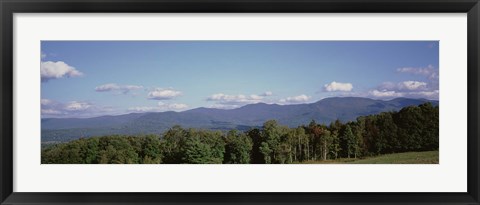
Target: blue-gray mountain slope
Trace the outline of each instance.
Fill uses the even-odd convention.
[[[55,141],[66,141],[83,137],[117,134],[135,135],[140,134],[160,134],[176,124],[185,127],[226,130],[233,129],[246,130],[251,127],[261,126],[266,120],[275,119],[281,124],[293,127],[304,124],[308,124],[311,120],[327,124],[337,119],[343,122],[354,120],[359,116],[364,116],[387,111],[397,111],[406,106],[417,105],[428,102],[438,106],[438,101],[433,101],[422,99],[397,98],[387,101],[356,97],[335,97],[323,99],[315,103],[307,104],[285,105],[258,103],[246,105],[240,108],[228,110],[209,108],[198,108],[181,112],[164,112],[136,113],[114,116],[105,116],[90,118],[52,118],[42,119],[42,142]]]

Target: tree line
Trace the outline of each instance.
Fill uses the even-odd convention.
[[[291,128],[279,124],[274,120],[266,121],[261,128],[253,128],[244,132],[236,130],[225,131],[184,128],[177,125],[160,135],[132,136],[122,136],[116,135],[99,137],[83,138],[69,142],[48,146],[42,149],[41,158],[43,164],[94,164],[98,163],[169,164],[267,164],[301,163],[306,161],[329,160],[340,158],[360,158],[385,154],[415,151],[424,151],[439,150],[439,107],[428,103],[417,106],[408,106],[399,111],[385,112],[373,115],[359,117],[354,121],[343,123],[337,120],[327,125],[318,123],[312,120],[309,124]]]

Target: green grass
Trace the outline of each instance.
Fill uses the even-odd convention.
[[[427,151],[425,152],[409,152],[403,153],[389,154],[366,158],[360,159],[346,158],[342,158],[334,160],[318,161],[308,161],[303,164],[439,164],[439,151]]]

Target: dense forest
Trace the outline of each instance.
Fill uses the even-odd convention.
[[[439,107],[427,102],[418,106],[407,106],[396,112],[383,112],[379,114],[359,117],[354,121],[343,123],[337,120],[327,125],[312,121],[308,124],[292,128],[278,124],[275,120],[266,121],[261,128],[252,128],[244,133],[234,129],[227,132],[197,129],[174,126],[159,136],[155,135],[137,136],[110,136],[83,138],[65,143],[49,145],[42,148],[42,164],[85,164],[108,163],[159,164],[157,163],[172,164],[269,164],[300,163],[307,161],[315,161],[330,160],[340,158],[360,158],[385,154],[415,151],[424,151],[439,150]]]

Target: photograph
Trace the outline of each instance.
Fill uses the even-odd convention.
[[[439,164],[439,41],[332,41],[310,40],[169,40],[147,41],[85,41],[43,40],[37,53],[40,64],[40,107],[41,145],[41,164],[288,164],[294,166],[309,164],[320,166],[327,164]]]
[[[479,48],[480,0],[427,0],[400,1],[352,0],[340,1],[318,0],[245,1],[97,0],[81,1],[53,0],[0,0],[1,23],[2,73],[0,145],[0,205],[43,204],[293,204],[480,204],[479,170],[480,68]]]

